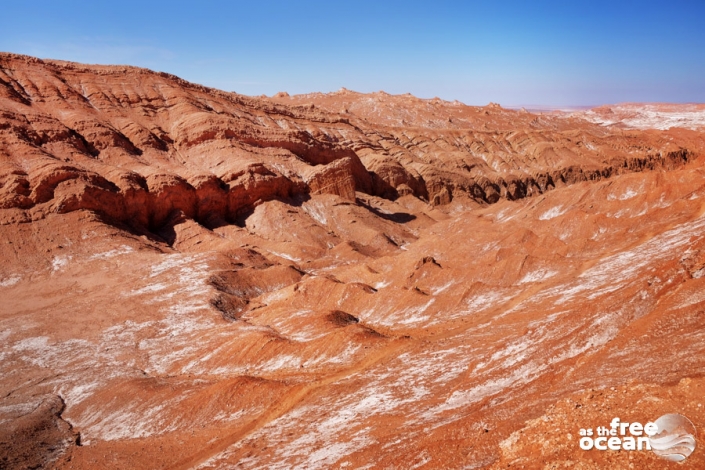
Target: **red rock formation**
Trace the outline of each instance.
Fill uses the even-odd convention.
[[[624,468],[659,465],[654,454],[583,452],[576,442],[579,427],[606,424],[615,416],[645,421],[673,411],[687,415],[700,430],[705,423],[705,411],[699,405],[705,361],[703,274],[705,270],[703,132],[696,128],[640,129],[626,122],[612,125],[583,114],[540,114],[378,93],[366,95],[353,92],[253,98],[202,87],[169,75],[131,67],[90,66],[0,53],[0,385],[0,466],[72,468],[373,468],[535,468],[539,465]],[[697,450],[681,467],[703,468],[705,453]],[[653,117],[652,108],[635,106],[630,112]]]
[[[305,177],[305,181],[308,185],[312,194],[333,194],[354,202],[355,200],[355,177],[353,169],[353,160],[347,157],[321,167],[316,167]]]

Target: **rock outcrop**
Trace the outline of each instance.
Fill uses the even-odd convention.
[[[353,160],[349,158],[345,158],[321,167],[314,167],[304,179],[312,194],[333,194],[354,202],[355,200],[355,177],[353,169]]]

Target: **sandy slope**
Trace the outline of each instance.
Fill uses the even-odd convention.
[[[0,56],[0,418],[0,454],[6,467],[109,468],[500,468],[562,468],[650,468],[663,463],[651,453],[580,452],[576,438],[578,427],[608,423],[615,415],[646,422],[673,410],[687,415],[700,430],[705,423],[701,402],[704,370],[705,187],[702,132],[690,129],[644,130],[605,126],[576,117],[554,116],[381,94],[363,95],[351,92],[293,97],[253,98],[212,90],[147,70],[62,63],[4,54]],[[702,468],[705,454],[697,450],[681,468]]]

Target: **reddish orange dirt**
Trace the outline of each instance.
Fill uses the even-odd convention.
[[[542,114],[382,93],[339,92],[293,96],[249,97],[199,86],[170,75],[132,67],[86,65],[0,53],[0,467],[77,469],[344,468],[572,468],[705,468],[705,215],[705,132],[702,107],[630,104],[579,112]],[[648,452],[580,450],[578,429],[606,425],[615,417],[645,423],[667,413],[685,414],[699,430],[696,451],[680,466]]]

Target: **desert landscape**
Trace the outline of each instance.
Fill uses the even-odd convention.
[[[198,85],[166,73],[128,66],[91,65],[0,53],[0,468],[113,469],[347,469],[534,468],[557,469],[705,468],[705,105],[626,103],[569,112],[536,112],[385,93],[333,92],[252,97]],[[687,415],[698,431],[696,452],[679,465],[650,452],[580,450],[578,430],[606,425],[614,418],[645,423],[668,413]]]

